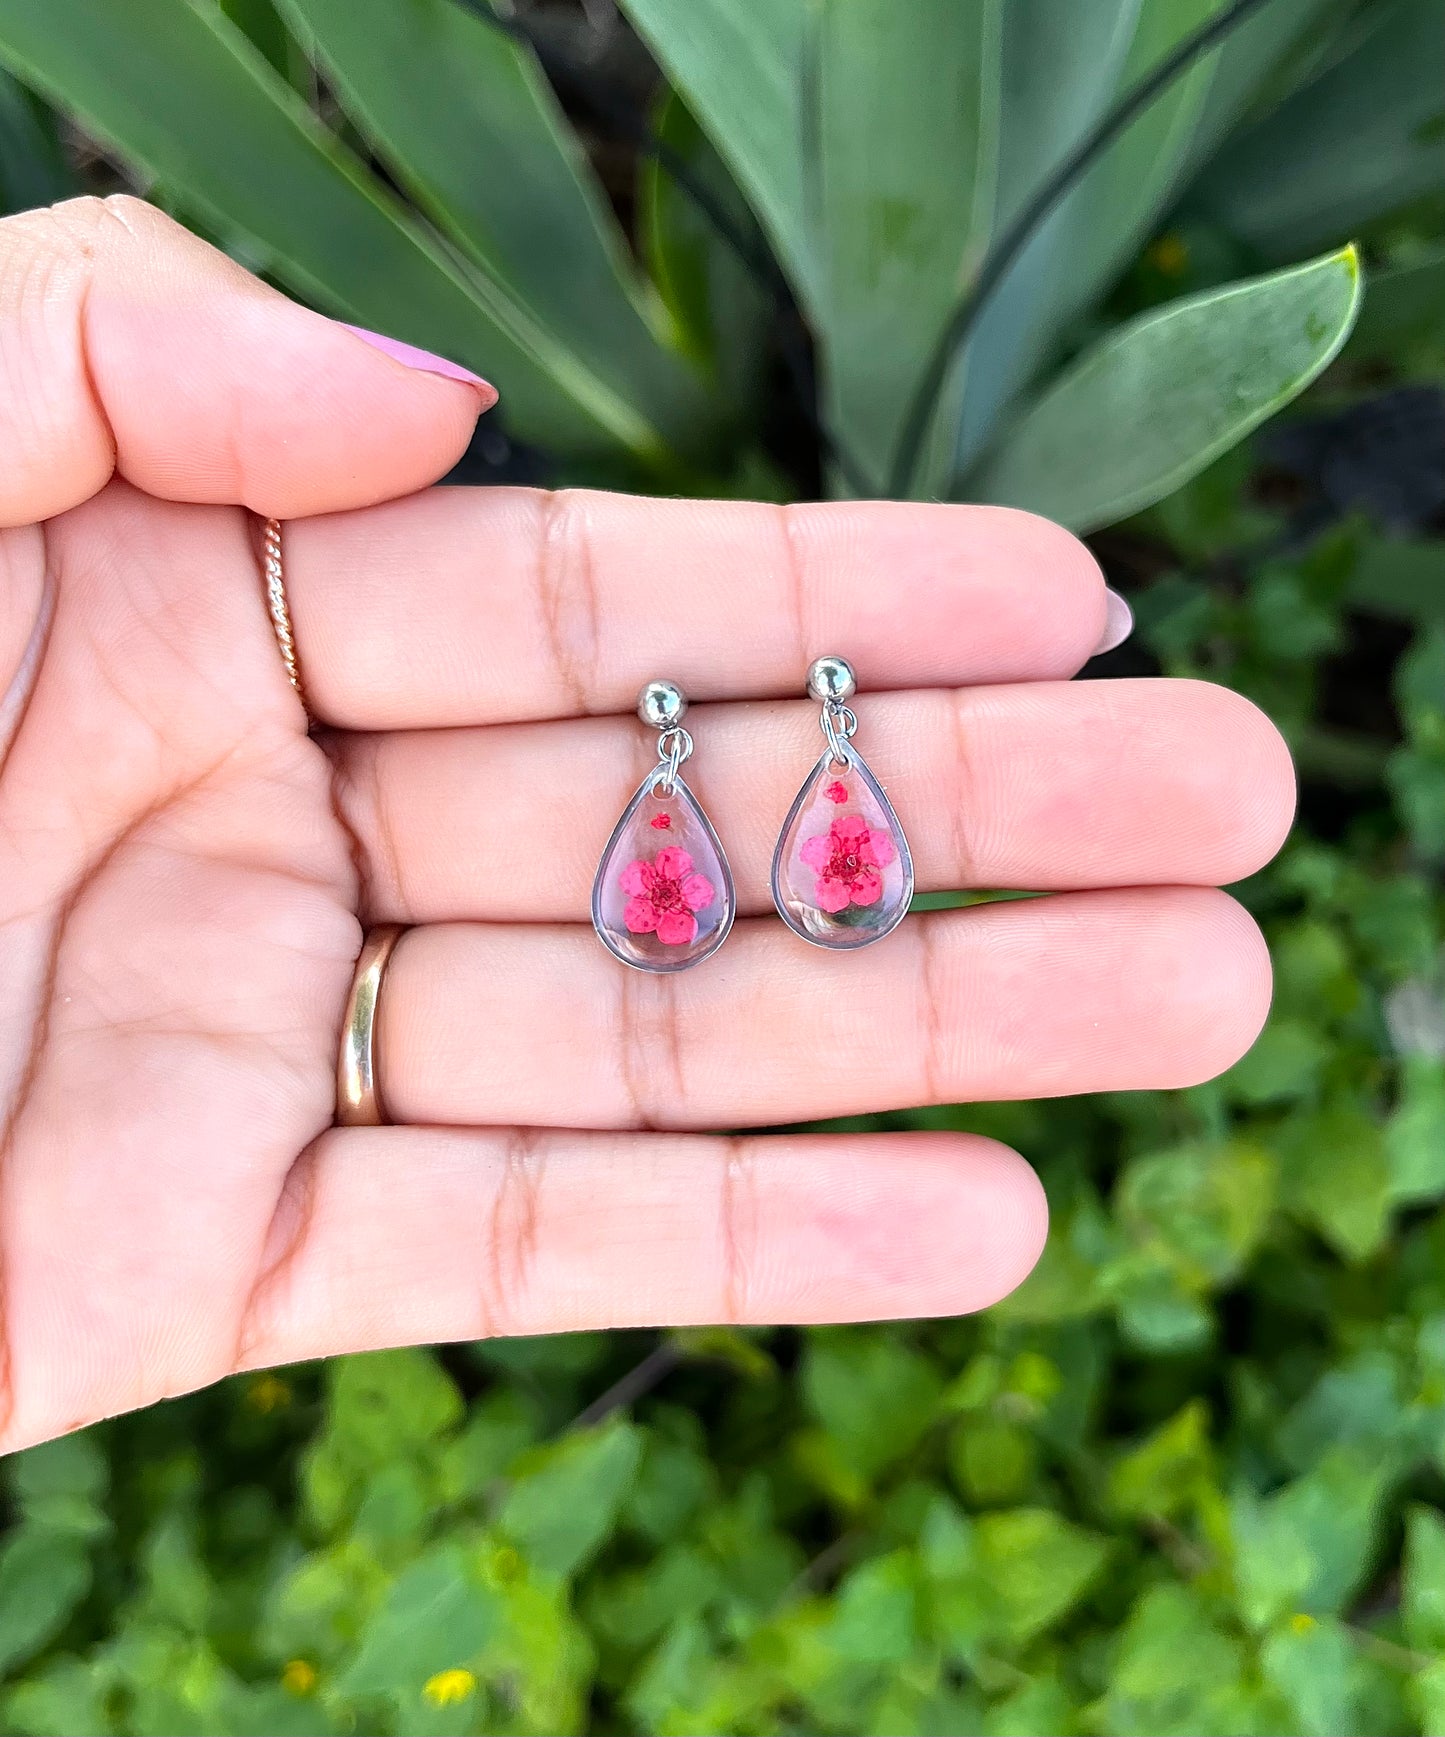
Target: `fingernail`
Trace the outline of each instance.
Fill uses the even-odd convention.
[[[1111,588],[1106,587],[1106,622],[1101,636],[1092,655],[1097,656],[1113,650],[1124,642],[1131,634],[1134,624],[1133,612],[1125,598]]]
[[[478,389],[485,401],[484,409],[496,403],[499,395],[496,389],[482,377],[449,360],[402,341],[344,322],[338,322],[363,341],[405,366],[466,384]]]

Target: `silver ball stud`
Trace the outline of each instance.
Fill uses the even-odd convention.
[[[814,698],[821,701],[846,701],[856,692],[857,686],[854,670],[846,660],[836,655],[826,655],[814,660],[807,673],[807,691]]]
[[[640,692],[637,705],[638,716],[647,726],[660,730],[667,730],[679,725],[687,709],[688,702],[681,688],[668,680],[654,680],[648,682]]]

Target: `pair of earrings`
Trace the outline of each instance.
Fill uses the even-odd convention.
[[[699,963],[723,944],[736,912],[734,884],[722,843],[679,770],[694,750],[691,736],[681,723],[688,703],[675,683],[654,680],[643,689],[637,709],[642,721],[658,731],[658,764],[649,771],[617,823],[602,856],[593,886],[592,919],[600,940],[623,964],[655,973],[675,972]],[[827,745],[788,811],[775,848],[771,878],[773,899],[784,922],[805,940],[835,950],[854,950],[890,934],[906,913],[913,891],[913,864],[903,829],[878,781],[852,744],[858,721],[848,702],[857,689],[854,671],[842,657],[824,656],[808,669],[807,692],[822,703],[820,723]]]

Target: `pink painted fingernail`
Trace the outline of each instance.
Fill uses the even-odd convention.
[[[485,409],[496,403],[499,395],[495,387],[480,376],[449,360],[402,341],[344,322],[338,322],[363,341],[405,366],[472,386],[482,394]]]
[[[1097,656],[1117,648],[1130,636],[1134,625],[1133,611],[1125,598],[1111,588],[1106,588],[1106,622],[1102,633],[1092,655]]]

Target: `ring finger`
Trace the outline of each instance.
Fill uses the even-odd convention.
[[[916,1104],[1185,1085],[1218,1073],[1248,1048],[1267,1013],[1271,974],[1263,941],[1249,916],[1223,893],[1192,887],[1076,893],[920,915],[887,944],[842,957],[804,945],[774,921],[744,921],[708,969],[660,978],[619,969],[581,925],[432,925],[406,933],[393,955],[378,1006],[381,1091],[393,1121],[416,1124],[682,1128],[777,1123]]]

